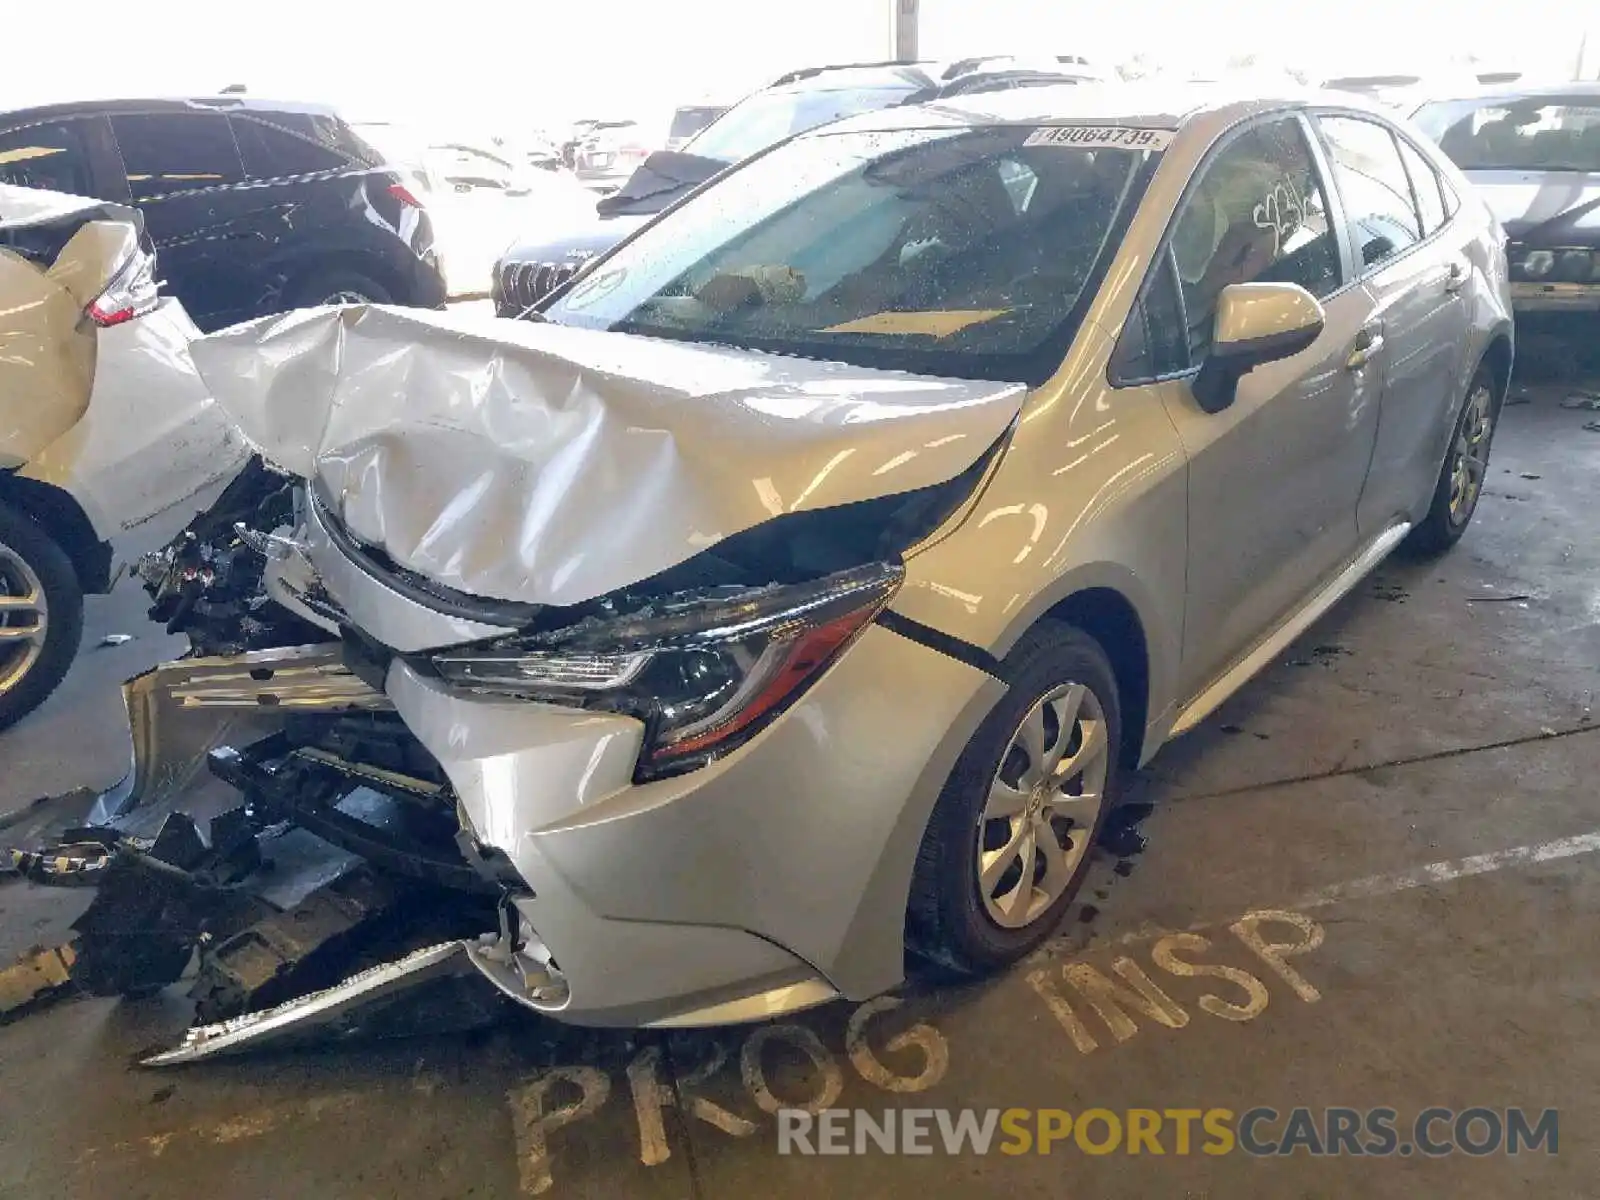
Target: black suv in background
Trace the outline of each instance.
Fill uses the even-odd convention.
[[[447,299],[429,217],[397,171],[328,108],[221,96],[196,99],[74,103],[0,113],[0,181],[132,204],[142,210],[166,283],[202,329],[209,330],[265,314],[327,302],[377,302],[441,308]]]
[[[999,56],[944,65],[921,62],[855,64],[807,68],[791,72],[734,105],[678,150],[652,153],[618,190],[598,201],[595,217],[575,228],[545,229],[505,250],[495,267],[492,288],[497,316],[519,317],[572,278],[587,261],[609,249],[666,208],[727,167],[798,133],[859,113],[949,97],[1039,85],[1085,82],[1087,73],[1066,58],[1035,63]]]

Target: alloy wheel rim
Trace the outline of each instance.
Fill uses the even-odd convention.
[[[1493,425],[1492,398],[1488,386],[1480,385],[1471,395],[1458,432],[1452,454],[1449,512],[1454,523],[1461,524],[1470,516],[1480,495],[1487,468],[1488,448]]]
[[[0,697],[14,690],[34,667],[42,654],[48,631],[48,603],[41,580],[19,553],[0,541]]]
[[[989,918],[1004,929],[1023,929],[1040,919],[1064,892],[1087,852],[1103,805],[1110,764],[1110,746],[1103,706],[1090,688],[1076,683],[1061,685],[1037,701],[1021,721],[1003,753],[978,824],[975,861],[977,887]]]

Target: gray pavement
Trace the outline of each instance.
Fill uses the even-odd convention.
[[[0,1197],[512,1197],[963,1196],[1206,1197],[1590,1197],[1600,1194],[1600,919],[1600,736],[1593,708],[1600,649],[1600,439],[1551,385],[1506,410],[1488,492],[1463,544],[1436,564],[1390,563],[1193,735],[1166,749],[1134,785],[1149,849],[1121,860],[1105,855],[1061,934],[1022,969],[978,985],[917,979],[893,1000],[833,1007],[778,1025],[683,1035],[593,1033],[522,1018],[474,1035],[349,1045],[158,1073],[129,1065],[138,1051],[174,1039],[188,1016],[178,995],[138,1002],[72,1001],[0,1029]],[[113,780],[126,756],[114,684],[174,648],[143,621],[137,592],[92,605],[89,634],[136,632],[135,643],[87,653],[57,698],[0,742],[0,810],[51,789]],[[1005,1129],[1040,1130],[1038,1112],[1009,1114],[987,1155],[945,1153],[934,1115],[931,1154],[781,1154],[775,1107],[865,1109],[881,1126],[885,1109],[1065,1110],[1042,1119],[1076,1127],[1044,1154]],[[1196,1116],[1187,1153],[1180,1153],[1177,1110],[1277,1110],[1254,1129],[1260,1142],[1277,1142],[1296,1106],[1397,1109],[1394,1155],[1224,1154]],[[1404,1155],[1414,1116],[1428,1107],[1559,1110],[1559,1153]],[[0,930],[11,953],[70,920],[71,899],[10,884],[0,888]],[[1160,1119],[1156,1140],[1110,1147],[1108,1115],[1125,1125]]]

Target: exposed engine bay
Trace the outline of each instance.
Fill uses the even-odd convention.
[[[191,652],[124,685],[134,750],[129,776],[106,794],[57,798],[68,820],[39,811],[33,847],[11,853],[17,869],[36,884],[95,887],[98,895],[75,927],[73,982],[95,995],[141,995],[190,977],[197,1024],[183,1045],[148,1061],[174,1064],[353,1018],[422,981],[484,973],[508,996],[558,1006],[564,987],[560,966],[519,922],[514,900],[529,887],[502,853],[470,837],[447,773],[409,730],[382,689],[390,652],[352,625],[319,585],[300,552],[306,512],[319,501],[307,484],[256,460],[178,538],[138,567],[153,619],[190,640]],[[868,591],[897,576],[903,553],[933,533],[970,499],[1001,447],[1000,442],[946,483],[830,508],[790,513],[740,532],[650,578],[574,606],[488,603],[510,636],[457,658],[444,653],[407,660],[465,690],[494,694],[523,685],[496,677],[496,646],[591,654],[626,630],[638,641],[670,641],[685,619],[724,611],[733,622],[759,627],[764,605],[829,600],[841,582]],[[673,695],[674,680],[719,669],[709,645],[698,644],[642,673],[630,699],[596,700],[577,685],[565,702],[630,713],[657,730],[697,715]],[[687,737],[685,753],[641,756],[638,779],[662,777],[693,769],[726,751]],[[369,569],[445,603],[453,594],[364,545],[349,547]],[[837,647],[820,644],[810,670]]]

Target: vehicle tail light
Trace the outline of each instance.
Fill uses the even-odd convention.
[[[142,250],[135,250],[112,277],[104,290],[85,308],[85,315],[99,327],[110,327],[124,323],[155,309],[159,301],[159,283],[155,278],[155,258]]]
[[[424,205],[411,190],[401,183],[393,183],[388,186],[388,193],[403,205],[413,208],[422,209]]]

